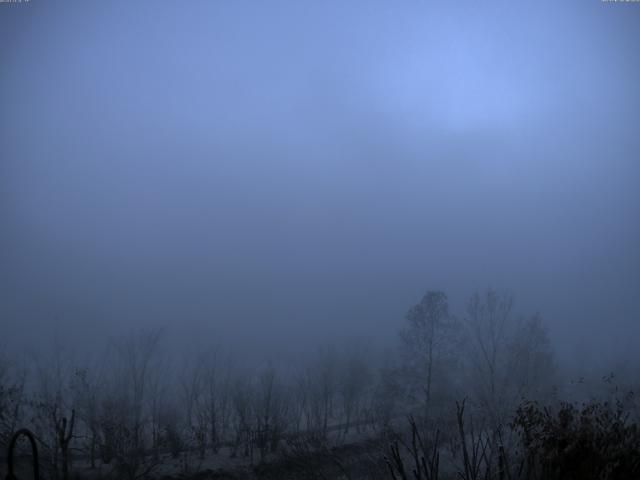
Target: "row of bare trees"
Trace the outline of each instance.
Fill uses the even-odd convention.
[[[523,396],[530,400],[546,394],[553,383],[554,365],[549,339],[538,315],[523,318],[514,314],[512,296],[491,291],[471,297],[461,318],[451,313],[445,293],[431,290],[409,311],[401,334],[400,355],[385,361],[365,348],[324,348],[288,369],[271,363],[251,369],[217,349],[187,355],[180,361],[168,353],[161,330],[142,331],[110,342],[104,354],[80,361],[58,346],[48,357],[23,359],[18,362],[0,358],[0,441],[4,442],[17,427],[25,425],[33,429],[40,441],[51,477],[67,479],[75,461],[76,467],[109,469],[120,478],[147,478],[164,460],[186,457],[195,463],[209,455],[245,456],[251,461],[261,461],[285,447],[298,435],[312,436],[318,445],[348,441],[368,432],[389,430],[409,413],[425,424],[435,421],[459,399],[464,397],[496,430],[517,407]]]
[[[421,410],[417,412],[427,419],[438,417],[458,399],[467,397],[495,427],[502,425],[523,399],[537,399],[549,394],[557,380],[553,352],[548,335],[539,315],[525,316],[515,315],[513,295],[489,290],[483,294],[474,294],[467,303],[465,313],[461,318],[450,313],[446,293],[430,290],[407,314],[407,326],[401,332],[402,353],[401,374],[409,396]]]
[[[449,475],[467,480],[484,479],[530,478],[522,468],[513,470],[516,457],[520,468],[524,465],[515,430],[511,426],[522,402],[550,401],[556,391],[559,378],[549,337],[539,315],[522,316],[515,312],[513,295],[489,290],[474,295],[468,300],[463,314],[459,317],[451,313],[446,293],[438,291],[428,291],[417,305],[409,310],[401,337],[402,352],[400,373],[410,401],[407,407],[412,413],[410,442],[393,442],[385,456],[390,478],[410,478],[434,480]],[[441,454],[447,452],[449,472],[442,473]],[[452,405],[457,406],[454,418]]]
[[[25,358],[19,366],[5,358],[0,364],[0,439],[5,446],[10,435],[21,426],[27,426],[34,431],[43,450],[44,468],[52,478],[68,479],[73,467],[111,471],[115,477],[133,479],[149,477],[163,461],[188,455],[193,463],[213,453],[248,457],[249,461],[263,460],[278,450],[292,436],[312,433],[317,439],[341,438],[375,419],[376,374],[364,349],[352,348],[342,353],[331,347],[322,349],[295,368],[280,368],[269,363],[250,370],[219,350],[200,352],[177,361],[167,353],[160,330],[136,333],[110,342],[105,353],[90,361],[78,359],[62,348],[56,348],[50,356]]]

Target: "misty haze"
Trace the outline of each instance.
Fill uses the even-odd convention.
[[[640,3],[628,1],[285,1],[22,1],[0,1],[0,477],[10,479],[91,480],[186,479],[640,480]]]

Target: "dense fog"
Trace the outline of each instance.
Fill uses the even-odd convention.
[[[67,449],[85,461],[91,432],[91,463],[108,438],[100,412],[134,411],[135,451],[154,452],[157,465],[141,454],[135,468],[115,454],[118,476],[129,479],[158,475],[159,453],[173,439],[173,450],[233,448],[251,447],[251,464],[269,465],[292,430],[321,432],[323,452],[384,433],[421,431],[425,439],[466,398],[466,412],[489,423],[482,430],[492,442],[523,399],[582,401],[615,386],[620,392],[635,389],[640,365],[637,341],[640,336],[640,3],[606,1],[520,2],[334,1],[50,2],[0,2],[0,446],[22,425],[31,428],[55,459],[41,469],[56,478],[67,478]],[[334,425],[375,425],[376,431],[327,440]],[[197,430],[197,417],[214,415],[229,433]],[[399,476],[396,456],[380,446],[382,466]],[[77,419],[67,447],[58,433],[73,411]],[[213,390],[229,410],[196,406]],[[268,414],[248,422],[262,393],[269,398]],[[279,438],[245,440],[241,432],[271,432],[277,422]],[[327,471],[313,478],[375,478],[348,473],[341,458],[342,477]],[[183,473],[196,471],[195,460],[184,460]]]

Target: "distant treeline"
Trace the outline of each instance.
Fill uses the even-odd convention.
[[[66,480],[78,474],[133,479],[156,476],[167,459],[180,459],[184,475],[207,457],[224,455],[254,466],[285,460],[298,467],[313,464],[311,458],[326,458],[329,468],[324,474],[320,462],[311,469],[298,468],[293,477],[330,478],[329,470],[346,478],[461,478],[465,479],[618,478],[638,470],[639,441],[636,398],[609,376],[588,394],[594,397],[583,407],[559,400],[574,400],[575,392],[556,364],[548,333],[539,315],[516,315],[512,296],[491,290],[471,297],[462,316],[450,312],[446,293],[429,290],[400,323],[397,350],[386,356],[355,343],[346,348],[324,347],[290,365],[268,364],[252,369],[243,368],[241,359],[216,348],[171,359],[163,345],[167,340],[161,330],[147,330],[109,341],[105,352],[84,363],[75,361],[68,344],[45,357],[12,358],[5,353],[0,360],[0,445],[5,446],[15,430],[26,426],[36,434],[40,446],[43,476]],[[367,444],[370,466],[350,473],[343,446]]]

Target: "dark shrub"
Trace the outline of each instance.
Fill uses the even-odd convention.
[[[535,402],[524,403],[518,410],[511,426],[519,434],[522,453],[521,473],[524,478],[599,480],[640,479],[640,431],[635,423],[630,422],[628,414],[618,400],[614,406],[606,402],[591,401],[578,408],[573,404],[564,402],[557,408],[541,407]]]

